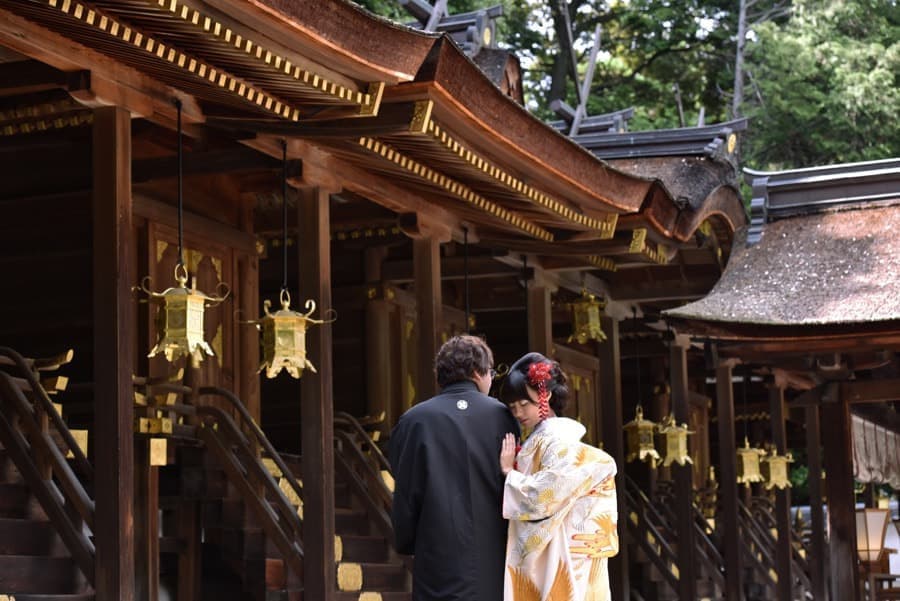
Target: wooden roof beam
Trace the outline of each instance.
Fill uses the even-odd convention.
[[[33,59],[22,61],[0,63],[0,95],[5,96],[27,94],[55,89],[78,90],[90,89],[90,72],[85,70],[67,71],[60,70]]]

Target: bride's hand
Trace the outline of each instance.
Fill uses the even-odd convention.
[[[500,464],[501,470],[504,476],[514,469],[516,453],[516,443],[515,436],[511,433],[507,433],[502,442],[500,456]]]

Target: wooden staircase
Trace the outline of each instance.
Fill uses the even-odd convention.
[[[177,521],[178,506],[199,502],[203,543],[200,562],[202,566],[202,598],[211,600],[250,599],[261,601],[303,601],[302,538],[303,515],[301,458],[280,455],[273,447],[233,393],[221,389],[200,388],[193,405],[169,404],[164,409],[179,415],[194,429],[197,445],[182,437],[178,441],[177,462],[160,473],[160,508],[169,508]],[[369,435],[353,418],[345,415],[336,420],[335,540],[337,600],[344,601],[358,600],[407,601],[410,597],[410,569],[392,550],[389,514],[390,495],[379,468],[387,463]],[[211,405],[204,405],[202,397],[215,397],[232,405],[230,413]],[[161,551],[183,548],[187,541],[177,539],[160,545]],[[173,391],[188,394],[189,388],[168,384],[150,392]],[[178,560],[171,557],[162,561],[163,567]]]
[[[94,554],[89,529],[93,522],[93,503],[81,483],[91,478],[91,469],[81,450],[62,421],[58,407],[53,405],[41,378],[71,359],[71,354],[43,361],[26,359],[10,349],[0,347],[0,494],[0,597],[24,601],[87,601],[95,598],[92,587]],[[64,378],[44,379],[52,386],[64,386]]]
[[[678,599],[678,588],[679,574],[677,566],[678,542],[675,533],[675,516],[672,509],[674,503],[665,490],[652,501],[632,480],[626,477],[624,493],[628,509],[627,524],[630,557],[634,558],[632,582],[639,598],[647,600],[674,601]],[[707,523],[694,504],[694,535],[696,546],[694,556],[697,562],[697,575],[696,590],[698,599],[712,601],[724,599],[725,585],[723,571],[724,562]]]

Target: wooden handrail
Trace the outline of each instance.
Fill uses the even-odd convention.
[[[376,469],[391,471],[390,464],[379,447],[357,419],[351,415],[345,412],[336,412],[334,420],[335,425],[344,427],[348,429],[359,437],[359,443],[368,447],[369,451],[377,464]]]
[[[653,521],[657,521],[662,526],[662,517],[653,507],[644,493],[626,475],[625,479],[625,488],[622,492],[625,496],[626,506],[638,516],[638,520],[636,524],[632,522],[630,515],[626,517],[628,528],[633,540],[641,547],[647,556],[663,576],[670,587],[674,590],[678,591],[678,577],[673,572],[670,566],[675,564],[675,554]],[[654,548],[647,539],[648,533],[652,536],[659,548]],[[652,520],[647,518],[652,515]]]
[[[236,395],[230,391],[217,387],[201,387],[198,392],[200,396],[209,395],[218,396],[227,400],[240,416],[242,424],[255,438],[255,443],[265,451],[269,458],[273,460],[298,498],[303,499],[302,489],[296,478],[281,456],[275,449],[262,430],[249,413],[244,405]]]
[[[27,381],[30,385],[34,401],[47,416],[66,446],[66,450],[72,453],[74,462],[82,476],[89,483],[93,483],[94,479],[93,469],[83,452],[59,414],[31,367],[35,365],[42,364],[40,360],[34,360],[30,361],[14,350],[8,347],[0,347],[0,354],[18,369],[17,376]]]
[[[94,515],[94,504],[77,478],[53,440],[38,427],[30,404],[9,374],[0,371],[0,398],[3,402],[3,409],[0,413],[0,439],[31,492],[36,497],[78,566],[91,584],[95,582],[95,547],[84,531],[81,523],[75,523],[65,507],[71,505],[89,529],[93,531]],[[59,487],[51,480],[45,480],[34,459],[35,451],[47,457]],[[19,424],[27,430],[31,438],[30,444],[7,417],[8,410],[14,412],[19,417]]]

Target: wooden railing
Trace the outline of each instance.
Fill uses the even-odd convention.
[[[699,578],[708,577],[719,591],[725,591],[724,560],[719,549],[711,538],[712,532],[696,503],[691,503],[692,523],[695,545],[695,559],[699,561],[701,571],[697,574]],[[660,508],[659,512],[666,521],[670,532],[676,523],[676,517],[673,509],[676,505],[672,489],[661,488],[656,506]]]
[[[811,596],[812,588],[810,577],[810,570],[808,562],[804,554],[808,555],[808,550],[799,535],[791,528],[788,534],[791,541],[791,571],[793,579],[792,588],[799,589],[801,597]],[[760,536],[770,548],[774,557],[777,541],[772,532],[777,529],[772,503],[767,499],[760,497],[752,497],[750,508],[745,508],[756,526]]]
[[[740,534],[742,542],[743,557],[746,561],[746,567],[750,568],[757,576],[757,582],[766,588],[770,595],[774,595],[777,584],[774,577],[776,564],[774,554],[774,546],[770,544],[768,539],[770,535],[765,530],[755,519],[744,503],[738,500],[738,518]]]
[[[94,530],[95,505],[84,485],[66,459],[65,451],[72,453],[74,464],[86,483],[93,480],[93,470],[42,386],[35,372],[41,361],[26,359],[12,349],[0,346],[0,363],[10,368],[15,375],[0,370],[0,439],[28,488],[38,501],[84,576],[93,585],[95,578],[95,549],[89,533]]]
[[[254,513],[267,536],[281,553],[286,565],[301,579],[303,572],[302,521],[297,512],[262,461],[261,450],[274,461],[298,498],[302,499],[302,490],[293,474],[238,398],[230,391],[214,387],[203,387],[198,390],[200,396],[216,396],[226,400],[235,410],[238,423],[226,412],[216,406],[198,405],[193,408],[201,421],[198,436],[217,459],[225,470],[231,483],[241,495],[244,502]]]
[[[370,435],[355,418],[348,414],[340,412],[335,415],[335,465],[345,478],[354,493],[364,504],[375,526],[381,535],[393,546],[394,534],[390,516],[393,493],[385,478],[390,478],[390,465],[380,449]],[[412,559],[407,556],[400,556],[405,566],[412,572]]]
[[[624,495],[629,514],[626,519],[628,531],[632,539],[642,550],[663,577],[666,583],[674,590],[678,591],[678,576],[673,569],[677,564],[677,557],[667,541],[673,539],[672,533],[668,529],[665,519],[657,510],[646,495],[627,475],[624,479],[625,485]]]

